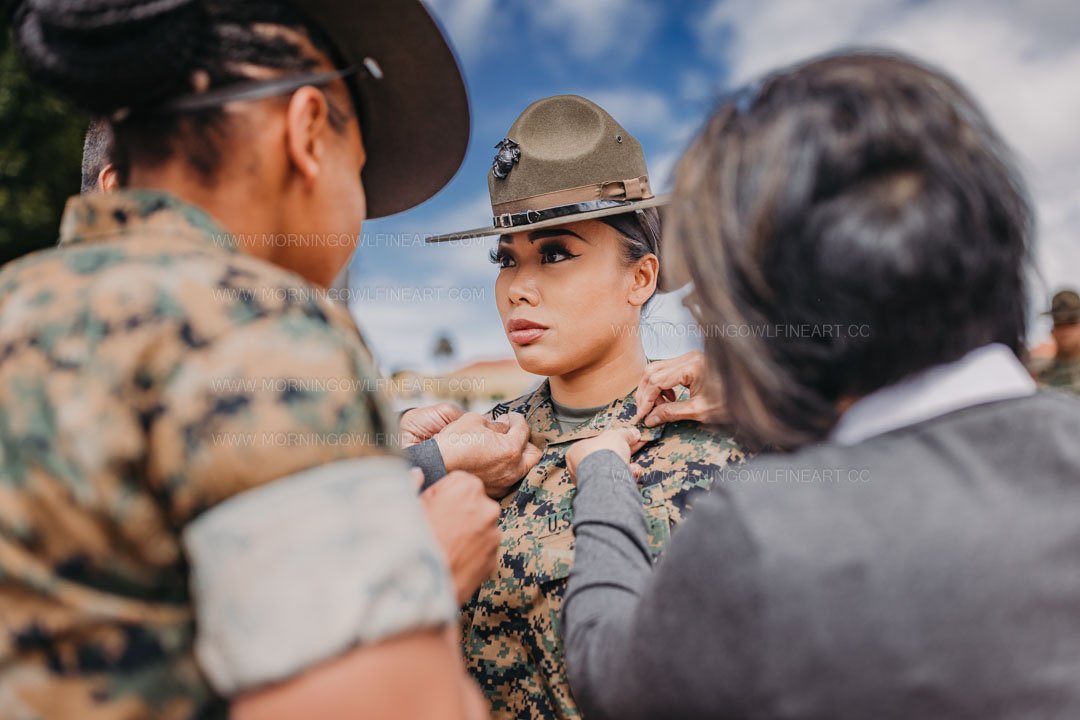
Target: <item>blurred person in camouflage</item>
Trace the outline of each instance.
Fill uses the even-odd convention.
[[[1039,383],[1045,386],[1069,391],[1080,394],[1080,294],[1073,290],[1067,289],[1054,294],[1051,304],[1051,309],[1045,314],[1051,316],[1053,322],[1052,335],[1055,346],[1055,354],[1053,358],[1032,361],[1031,368],[1032,374]]]
[[[455,589],[402,457],[390,445],[397,426],[375,388],[375,366],[349,314],[320,293],[350,258],[363,218],[391,214],[420,203],[444,185],[461,162],[468,136],[468,99],[454,58],[430,16],[416,0],[270,0],[37,0],[19,5],[14,24],[20,53],[34,76],[108,123],[117,191],[72,198],[60,226],[60,247],[23,258],[0,271],[0,616],[0,716],[13,720],[60,718],[358,717],[453,718],[484,715],[483,703],[465,680],[454,635]],[[480,479],[454,472],[444,498],[473,508],[455,527],[457,545],[494,552],[497,507],[484,498]],[[90,170],[86,184],[109,189],[108,175]],[[333,379],[323,387],[304,387],[310,379]]]

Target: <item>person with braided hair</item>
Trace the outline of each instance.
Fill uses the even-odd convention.
[[[452,627],[457,609],[445,558],[424,517],[406,461],[387,442],[397,425],[378,394],[374,364],[350,315],[321,292],[349,261],[363,219],[392,214],[421,203],[446,184],[464,158],[469,126],[466,90],[452,52],[419,0],[25,0],[14,11],[15,40],[29,72],[108,124],[119,191],[72,197],[62,220],[59,247],[22,258],[0,272],[0,716],[6,720],[319,717],[463,718],[484,715],[480,698],[466,680]],[[486,538],[495,533],[496,505],[492,513],[463,517],[454,532]]]

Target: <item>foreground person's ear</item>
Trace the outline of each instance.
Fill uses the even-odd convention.
[[[100,171],[98,175],[97,188],[100,192],[112,192],[119,189],[119,178],[115,166],[111,163],[107,163]]]
[[[290,99],[286,112],[286,146],[290,161],[308,186],[312,185],[320,174],[326,153],[325,132],[329,125],[329,106],[325,95],[318,89],[309,86],[298,89]]]

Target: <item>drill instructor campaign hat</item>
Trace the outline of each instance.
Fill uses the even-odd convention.
[[[419,205],[443,188],[460,168],[469,141],[470,121],[467,93],[456,58],[435,21],[418,0],[291,0],[331,41],[338,55],[339,71],[292,74],[268,80],[243,81],[180,96],[165,103],[158,111],[168,113],[184,113],[215,107],[231,101],[250,100],[282,94],[307,85],[320,85],[342,77],[349,87],[357,110],[367,158],[362,174],[367,200],[367,218],[385,217]]]
[[[1055,324],[1064,325],[1080,322],[1080,294],[1071,290],[1062,290],[1054,295],[1051,304],[1051,310],[1042,314],[1051,316]]]
[[[429,237],[426,242],[432,243],[521,232],[630,212],[666,204],[669,196],[656,196],[652,190],[641,145],[602,108],[588,99],[574,95],[560,95],[536,101],[523,111],[496,147],[498,152],[487,175],[493,217],[491,225],[470,230]]]

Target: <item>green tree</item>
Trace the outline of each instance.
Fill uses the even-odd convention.
[[[32,251],[55,245],[61,216],[66,198],[79,192],[82,144],[88,118],[66,102],[29,79],[17,56],[9,28],[1,28],[0,33],[0,264]]]

